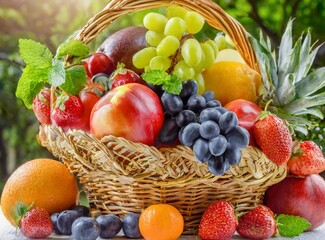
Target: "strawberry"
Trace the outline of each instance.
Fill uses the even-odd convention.
[[[238,223],[237,229],[238,234],[244,237],[252,239],[265,239],[271,237],[277,233],[277,224],[272,211],[268,207],[261,205],[254,208],[240,217]]]
[[[237,224],[238,224],[233,205],[226,201],[221,200],[217,200],[209,205],[206,209],[201,219],[199,226],[199,235],[201,239],[207,239],[205,240],[214,239],[225,240],[231,238],[235,232]]]
[[[53,124],[60,127],[65,131],[69,129],[81,129],[83,125],[84,124],[80,121],[83,115],[83,108],[82,103],[79,97],[76,96],[60,95],[56,100],[55,106],[52,110],[51,115],[51,120]]]
[[[293,152],[292,156],[288,162],[287,165],[290,172],[295,175],[305,176],[311,174],[317,174],[325,170],[325,159],[321,150],[317,144],[312,141],[305,141],[303,142],[297,142],[293,148]]]
[[[36,239],[45,238],[50,235],[53,231],[53,226],[49,213],[45,210],[43,208],[35,207],[36,208],[32,208],[25,213],[21,219],[19,223],[19,227],[21,232],[24,236],[32,239]]]
[[[291,156],[292,140],[290,132],[284,121],[278,117],[265,112],[263,112],[255,123],[253,127],[253,133],[257,144],[261,149],[264,154],[273,162],[278,165],[282,165],[287,163]]]
[[[119,86],[130,83],[136,83],[143,84],[145,83],[140,76],[133,71],[128,69],[125,69],[123,64],[119,64],[117,68],[113,73],[110,79],[111,83],[110,89],[112,90],[113,89]]]
[[[36,117],[41,124],[51,124],[50,113],[50,90],[48,89],[42,89],[38,95],[34,98],[33,103],[33,110],[35,114]]]

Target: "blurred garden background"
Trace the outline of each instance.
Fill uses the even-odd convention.
[[[22,102],[15,97],[15,92],[24,64],[19,56],[18,39],[23,38],[30,38],[48,46],[54,54],[58,45],[83,26],[90,18],[107,4],[109,0],[32,0],[0,0],[0,193],[5,181],[13,170],[27,160],[44,157],[51,157],[50,153],[39,145],[37,139],[38,123],[32,111],[25,108]],[[318,39],[317,45],[325,41],[325,30],[324,26],[325,16],[325,0],[320,0],[220,0],[216,2],[232,16],[236,18],[253,36],[258,36],[260,29],[271,38],[274,48],[278,46],[286,24],[291,17],[295,18],[294,25],[294,37],[299,37],[302,31],[311,30],[313,42]],[[116,22],[91,44],[94,51],[110,33],[129,25],[140,25],[144,14],[140,12],[123,17]],[[311,138],[325,149],[325,123],[322,119],[317,127],[311,129],[308,136],[299,136],[303,138]],[[325,66],[325,47],[323,44],[314,63],[314,67]],[[204,29],[203,35],[213,38],[216,32],[207,25]]]

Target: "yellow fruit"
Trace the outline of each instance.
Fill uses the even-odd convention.
[[[50,159],[35,159],[27,162],[14,171],[7,181],[4,187],[1,198],[1,208],[5,217],[6,217],[11,224],[15,225],[14,216],[16,202],[21,202],[29,206],[33,203],[35,207],[41,207],[48,211],[50,214],[72,208],[76,203],[78,195],[78,188],[77,183],[74,177],[64,165],[58,161]]]
[[[246,64],[246,63],[242,57],[237,50],[231,49],[225,49],[220,51],[219,51],[217,56],[215,60],[215,62],[222,62],[227,61],[236,62],[240,62],[244,64]]]
[[[246,65],[242,63],[236,62],[218,62],[214,63],[211,67],[203,72],[203,75],[205,83],[205,91],[211,90],[215,93],[215,98],[225,105],[229,102],[236,99],[244,99],[250,101],[255,102],[258,96],[259,89],[262,84],[260,74],[255,71]]]
[[[181,214],[176,208],[171,205],[167,204],[154,204],[145,209],[141,214],[139,220],[139,228],[142,235],[146,240],[175,240],[179,238],[183,231],[184,223],[183,218]]]

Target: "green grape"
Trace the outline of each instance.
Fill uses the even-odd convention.
[[[143,25],[148,29],[153,31],[162,33],[168,20],[164,15],[158,13],[151,12],[147,14],[146,14],[143,20]]]
[[[180,60],[175,66],[173,72],[174,75],[178,77],[182,80],[193,79],[195,74],[195,70],[193,68],[186,64],[184,60]]]
[[[202,28],[204,24],[205,20],[204,19],[199,13],[192,11],[188,11],[185,16],[184,19],[186,23],[187,31],[192,34],[198,33]]]
[[[168,70],[171,65],[171,60],[169,58],[161,56],[157,56],[153,58],[152,58],[150,62],[150,69],[155,70],[157,70],[156,69],[165,71]]]
[[[180,45],[180,41],[174,36],[170,35],[171,36],[166,36],[159,44],[157,47],[157,55],[165,57],[167,57],[171,56],[176,53],[176,52]]]
[[[158,45],[165,36],[163,33],[159,33],[151,30],[148,30],[145,35],[146,41],[150,46],[157,47]]]
[[[202,52],[202,57],[200,62],[197,66],[193,67],[196,73],[201,73],[205,68],[205,56],[203,50]]]
[[[227,48],[236,49],[235,45],[232,40],[229,36],[230,35],[226,35],[225,38],[225,40],[227,44]]]
[[[194,80],[195,80],[198,86],[198,94],[201,95],[205,92],[205,82],[202,74],[200,73],[199,73],[194,76]]]
[[[184,20],[178,17],[174,17],[169,19],[165,27],[164,32],[165,35],[172,35],[178,38],[179,39],[181,39],[182,35],[186,30],[186,24]]]
[[[207,43],[203,43],[202,45],[201,43],[201,47],[205,57],[204,65],[204,69],[206,69],[213,65],[214,61],[215,61],[215,57],[213,48]]]
[[[202,57],[202,50],[199,42],[195,39],[187,39],[184,43],[181,49],[181,53],[183,58],[186,63],[192,67],[194,67],[198,65],[201,61]]]
[[[225,49],[227,47],[227,43],[224,35],[220,34],[219,34],[215,37],[214,42],[215,42],[217,47],[219,51]]]
[[[149,65],[144,68],[144,72],[148,72],[148,71],[152,70]]]
[[[156,48],[154,47],[147,47],[143,49],[134,54],[132,60],[134,66],[139,69],[142,69],[149,65],[151,59],[156,56]]]
[[[174,5],[167,7],[167,11],[166,15],[168,18],[177,17],[184,18],[184,17],[187,12],[188,11],[184,8],[179,6]]]
[[[215,42],[213,40],[209,39],[205,41],[204,40],[204,44],[209,44],[212,48],[214,52],[214,60],[217,56],[218,52],[219,51],[217,46]]]

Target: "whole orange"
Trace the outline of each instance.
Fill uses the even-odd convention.
[[[155,204],[146,208],[141,214],[139,220],[139,228],[142,235],[146,240],[175,240],[182,234],[184,226],[184,222],[183,217],[177,209],[171,205],[167,204]]]
[[[209,68],[202,73],[204,78],[205,86],[205,91],[211,90],[215,93],[215,98],[221,102],[223,106],[232,101],[238,99],[244,99],[253,102],[255,102],[263,85],[262,84],[261,77],[259,73],[255,71],[245,64],[238,62],[226,62],[216,62]]]
[[[28,161],[15,170],[9,178],[4,187],[1,198],[1,208],[5,217],[6,217],[11,224],[15,225],[14,216],[15,218],[15,209],[17,202],[21,202],[27,205],[34,203],[34,206],[43,208],[49,212],[50,214],[72,208],[76,203],[78,195],[78,188],[77,183],[74,177],[65,166],[65,165],[58,161],[44,158],[45,159],[37,159]]]

